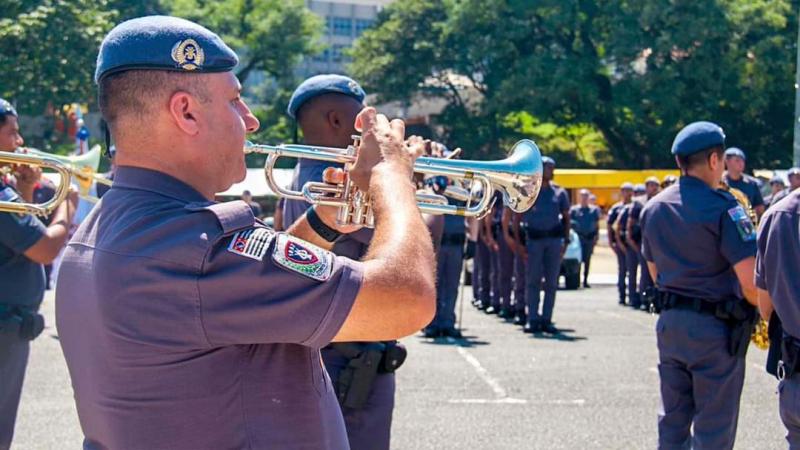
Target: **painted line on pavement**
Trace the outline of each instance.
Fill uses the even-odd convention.
[[[503,403],[524,404],[528,402],[524,399],[520,399],[510,398],[506,390],[501,385],[497,379],[493,377],[489,373],[473,355],[465,348],[457,345],[456,350],[475,370],[479,377],[491,388],[495,395],[496,399],[476,399],[450,400],[451,403]]]

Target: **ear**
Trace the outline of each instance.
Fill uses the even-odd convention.
[[[328,126],[332,129],[337,131],[341,129],[343,125],[341,117],[336,110],[329,110],[326,114],[326,119]]]
[[[185,133],[192,136],[199,134],[201,126],[199,121],[200,115],[200,104],[190,93],[183,91],[177,91],[170,97],[168,107],[169,113],[178,128]]]

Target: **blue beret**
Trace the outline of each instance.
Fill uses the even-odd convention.
[[[17,113],[14,107],[7,101],[1,98],[0,99],[0,115],[10,115],[17,116]]]
[[[353,98],[362,104],[366,96],[365,92],[357,82],[350,78],[342,75],[332,74],[321,74],[307,79],[296,88],[292,95],[287,108],[287,114],[295,120],[297,112],[302,105],[313,98],[324,94],[333,93],[339,93]]]
[[[623,190],[632,190],[634,189],[634,185],[632,183],[628,182],[625,182],[621,185],[620,189]]]
[[[110,74],[135,69],[203,73],[231,71],[238,63],[238,56],[216,34],[198,24],[181,18],[166,16],[147,16],[126,21],[113,28],[103,40],[98,56],[95,74],[95,83]]]
[[[698,152],[712,147],[724,145],[725,135],[721,127],[716,124],[709,122],[702,121],[692,123],[683,128],[676,136],[672,146],[672,154],[678,156],[688,156]]]
[[[554,159],[552,158],[547,156],[543,156],[541,161],[543,165],[548,164],[549,164],[555,167],[556,164]]]
[[[732,148],[728,148],[725,152],[725,157],[726,159],[730,157],[738,157],[744,160],[746,160],[746,156],[743,150],[740,149],[735,147],[730,147]]]

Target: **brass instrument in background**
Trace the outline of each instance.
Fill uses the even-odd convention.
[[[724,179],[721,182],[721,188],[734,196],[737,201],[746,212],[754,226],[758,227],[758,216],[749,199],[745,193],[740,190],[730,187]],[[750,341],[758,348],[762,350],[768,350],[770,343],[768,332],[768,322],[759,316]]]
[[[542,181],[542,164],[540,151],[533,141],[521,140],[514,145],[506,159],[495,161],[456,160],[439,158],[421,157],[416,160],[413,172],[428,175],[439,175],[470,182],[470,187],[459,193],[469,200],[466,206],[449,205],[445,196],[426,193],[417,194],[417,203],[422,213],[431,214],[450,214],[471,217],[481,217],[491,210],[495,190],[502,192],[504,204],[516,212],[523,212],[532,207],[538,195]],[[347,165],[355,163],[360,137],[354,136],[354,143],[346,148],[336,148],[306,145],[258,145],[248,142],[244,149],[245,153],[267,154],[265,173],[269,187],[280,197],[317,204],[340,207],[337,222],[341,225],[360,225],[368,227],[374,227],[374,218],[368,193],[360,191],[346,176],[344,184],[336,185],[319,182],[308,182],[298,191],[287,190],[277,185],[271,172],[280,157],[312,159],[344,164],[347,171]],[[473,198],[479,191],[480,195],[474,203]]]
[[[101,151],[100,146],[95,146],[86,154],[78,156],[64,156],[56,155],[30,148],[26,148],[17,153],[0,152],[0,165],[10,164],[34,166],[53,171],[59,174],[60,180],[56,187],[54,197],[41,204],[0,201],[0,212],[9,212],[21,214],[31,214],[42,217],[48,216],[62,202],[66,199],[71,184],[70,180],[73,176],[78,184],[80,197],[92,202],[97,202],[96,198],[89,195],[89,191],[93,182],[111,185],[111,181],[96,173],[100,161]]]

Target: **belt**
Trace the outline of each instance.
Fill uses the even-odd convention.
[[[718,302],[712,302],[704,299],[688,297],[668,292],[659,291],[659,295],[661,298],[661,306],[662,310],[675,309],[691,310],[697,312],[716,316],[718,308]]]
[[[557,238],[564,238],[564,233],[563,229],[560,225],[559,227],[548,230],[536,230],[528,228],[527,233],[528,238],[534,240],[540,239]]]
[[[597,231],[592,231],[594,232],[584,233],[577,233],[581,239],[586,240],[592,240],[596,237],[598,233]]]

